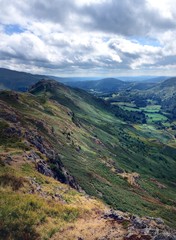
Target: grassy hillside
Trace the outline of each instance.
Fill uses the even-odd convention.
[[[7,91],[4,91],[0,93],[0,239],[7,240],[19,240],[23,239],[28,240],[41,240],[55,239],[55,234],[57,239],[77,239],[81,236],[86,236],[90,239],[96,239],[108,235],[113,237],[115,232],[112,228],[111,221],[102,218],[108,208],[99,201],[89,197],[83,192],[64,166],[61,160],[63,144],[68,144],[68,150],[70,147],[67,138],[64,134],[65,128],[67,124],[74,129],[75,125],[68,114],[68,109],[62,106],[52,102],[43,103],[43,99],[34,97],[30,94],[19,94]],[[118,225],[118,228],[124,235],[128,233],[123,227]],[[67,233],[68,229],[72,229],[72,231]],[[90,225],[93,232],[89,231]],[[79,189],[79,192],[73,189]],[[77,149],[75,145],[73,149]]]
[[[173,143],[173,133],[156,130],[151,133],[151,129],[147,129],[142,125],[131,125],[120,120],[111,113],[103,103],[85,92],[80,90],[70,89],[52,82],[39,82],[30,92],[41,98],[46,100],[45,104],[48,104],[46,98],[52,100],[69,108],[69,115],[76,128],[75,133],[69,125],[65,126],[66,135],[69,143],[73,148],[68,150],[68,145],[63,146],[64,163],[85,191],[90,194],[101,198],[106,202],[119,209],[126,211],[131,211],[135,213],[160,215],[166,217],[165,211],[163,208],[165,204],[171,206],[165,208],[167,213],[169,208],[174,205],[175,191],[174,182],[176,181],[175,174],[175,156],[176,150]],[[141,183],[140,187],[132,186],[127,180],[135,171],[140,175],[139,180]],[[152,177],[162,184],[166,184],[166,188],[160,189],[157,184],[153,184]],[[174,216],[171,212],[167,219],[169,221],[175,221]],[[130,173],[128,177],[123,177],[122,172]],[[74,146],[79,148],[75,154]],[[167,195],[171,197],[167,202]]]
[[[84,196],[83,190],[90,195],[99,198],[113,208],[139,215],[149,215],[155,217],[162,217],[171,227],[176,227],[175,201],[176,195],[175,187],[176,181],[175,171],[176,167],[176,149],[172,131],[168,132],[161,130],[149,129],[147,125],[133,124],[126,123],[118,118],[107,106],[104,102],[81,90],[75,90],[53,81],[41,81],[31,88],[30,93],[17,93],[9,91],[0,91],[0,161],[1,203],[0,236],[4,236],[4,239],[41,239],[50,239],[57,232],[61,232],[75,222],[74,230],[77,222],[86,217],[88,222],[91,218],[99,219],[101,210],[106,208],[102,204]],[[62,183],[66,183],[83,193],[79,193]],[[17,233],[15,229],[20,229]],[[75,239],[71,237],[65,239]]]

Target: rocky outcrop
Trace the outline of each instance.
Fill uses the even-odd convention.
[[[128,231],[132,233],[132,234],[136,234],[139,236],[144,236],[140,239],[146,239],[146,236],[151,239],[158,240],[176,240],[176,236],[174,231],[164,224],[164,221],[160,218],[145,217],[141,218],[138,216],[132,216],[130,219],[130,223],[132,224],[128,227]],[[139,239],[140,238],[137,238],[135,239]]]
[[[176,240],[176,231],[173,230],[164,224],[164,221],[160,218],[146,217],[142,217],[131,215],[126,214],[122,212],[113,210],[114,209],[111,209],[104,213],[103,218],[124,225],[127,231],[125,237],[124,235],[124,240],[172,240]]]
[[[67,170],[63,167],[62,166],[62,170],[64,174],[64,175],[66,178],[66,183],[68,184],[75,189],[80,192],[85,193],[81,187],[77,184],[75,178],[69,174]]]
[[[44,160],[39,157],[34,151],[29,155],[28,154],[28,159],[32,160],[37,163],[36,164],[37,170],[44,175],[52,177],[58,180],[63,183],[69,184],[72,187],[81,192],[83,192],[82,191],[81,187],[77,184],[73,176],[71,176],[67,170],[65,168],[58,154],[47,142],[44,138],[36,132],[30,130],[25,132],[25,137],[29,143],[33,145],[40,153],[45,155],[47,159],[47,161]]]
[[[52,171],[48,166],[46,162],[42,160],[40,160],[37,164],[37,170],[41,173],[45,175],[50,177],[54,177],[54,173]]]
[[[156,240],[176,240],[176,235],[173,234],[168,232],[163,232],[165,233],[159,234],[153,239]]]
[[[103,217],[106,219],[110,219],[114,220],[118,222],[124,222],[122,221],[126,220],[123,216],[119,214],[119,212],[112,209],[109,210],[111,211],[106,212]]]
[[[5,131],[3,131],[6,136],[10,137],[14,136],[18,137],[18,138],[22,136],[22,132],[21,129],[18,129],[14,127],[9,127],[5,129],[3,130]]]

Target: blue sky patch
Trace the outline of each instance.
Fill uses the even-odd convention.
[[[140,43],[142,45],[147,45],[157,47],[161,46],[160,42],[156,39],[150,38],[138,37],[134,37],[136,38],[129,38],[129,40]]]
[[[11,35],[15,33],[21,33],[25,31],[25,29],[24,29],[19,25],[15,24],[12,24],[8,25],[4,25],[4,29],[6,34]]]

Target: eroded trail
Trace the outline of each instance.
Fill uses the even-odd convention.
[[[96,214],[96,212],[92,215],[90,215],[83,218],[78,219],[76,222],[71,224],[64,229],[53,237],[52,240],[81,240],[86,239],[86,240],[107,239],[116,239],[120,240],[124,238],[124,237],[127,233],[127,230],[124,229],[122,224],[116,221],[108,219],[104,219],[101,214],[97,212]]]

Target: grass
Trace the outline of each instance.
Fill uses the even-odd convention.
[[[147,122],[150,123],[159,122],[163,122],[167,121],[167,117],[164,116],[164,115],[157,113],[148,113],[146,114],[147,118]]]
[[[0,170],[1,170],[0,175],[0,238],[4,240],[15,239],[19,240],[24,239],[28,240],[31,239],[48,239],[57,231],[68,223],[73,222],[77,219],[82,211],[80,205],[77,205],[77,201],[81,196],[75,191],[70,191],[68,187],[59,183],[55,180],[42,175],[36,171],[33,165],[29,164],[25,164],[17,169],[12,166],[1,165]],[[30,179],[34,179],[41,186],[47,197],[40,197],[37,192],[32,194],[28,193],[31,188]],[[64,204],[61,202],[55,201],[51,196],[59,192],[59,195],[61,195],[70,203]]]
[[[25,181],[25,179],[21,177],[20,178],[16,177],[13,175],[9,173],[7,173],[0,176],[0,185],[3,187],[9,186],[11,187],[13,191],[19,190],[20,188],[24,186],[23,184]]]
[[[160,112],[161,108],[161,106],[159,105],[147,105],[146,107],[140,108],[142,110],[146,112],[147,114],[147,112],[151,113],[155,113]]]
[[[0,236],[4,239],[39,239],[39,234],[36,230],[37,226],[49,221],[49,217],[53,220],[64,222],[68,222],[73,221],[78,217],[79,210],[73,207],[65,206],[62,204],[56,203],[42,199],[36,195],[23,194],[3,192],[0,197],[1,208],[0,221],[1,222],[0,229]],[[54,229],[48,229],[48,235],[51,235],[51,231]]]
[[[111,104],[116,105],[120,106],[123,109],[129,111],[133,111],[144,112],[147,120],[148,125],[149,124],[154,124],[160,122],[164,123],[165,122],[169,119],[165,116],[165,114],[163,115],[161,111],[161,105],[159,105],[153,104],[149,102],[150,104],[145,107],[137,107],[134,103],[128,102],[114,102]]]

